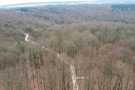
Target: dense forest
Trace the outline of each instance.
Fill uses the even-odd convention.
[[[0,12],[0,90],[134,90],[135,88],[135,14],[134,10],[123,10],[117,9],[116,11],[112,11],[114,7],[121,7],[117,6],[105,5],[63,5],[59,6],[55,6],[31,7],[5,9],[1,9]]]

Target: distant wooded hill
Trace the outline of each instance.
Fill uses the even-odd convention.
[[[120,5],[113,5],[110,7],[114,10],[118,9],[123,10],[135,10],[135,4],[124,4]]]

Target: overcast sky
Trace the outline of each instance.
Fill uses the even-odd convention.
[[[34,2],[45,2],[58,1],[88,1],[88,0],[0,0],[0,5],[13,4],[17,3],[21,3]],[[90,0],[89,1],[93,1],[94,0]]]

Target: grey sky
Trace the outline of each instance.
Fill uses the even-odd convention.
[[[46,2],[59,1],[94,1],[92,0],[0,0],[0,5],[13,4],[17,3],[21,3],[34,2]]]

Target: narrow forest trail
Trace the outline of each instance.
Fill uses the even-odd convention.
[[[77,79],[74,65],[69,63],[68,60],[62,58],[60,54],[59,53],[55,53],[55,52],[49,49],[44,47],[45,46],[41,46],[42,48],[43,49],[46,51],[50,52],[56,55],[57,55],[58,58],[70,66],[70,70],[72,79],[73,86],[73,90],[79,90],[79,87],[77,83]],[[25,41],[28,42],[29,42],[40,47],[40,45],[37,43],[31,40],[29,40],[29,34],[23,32],[21,31],[24,35],[25,34]]]

